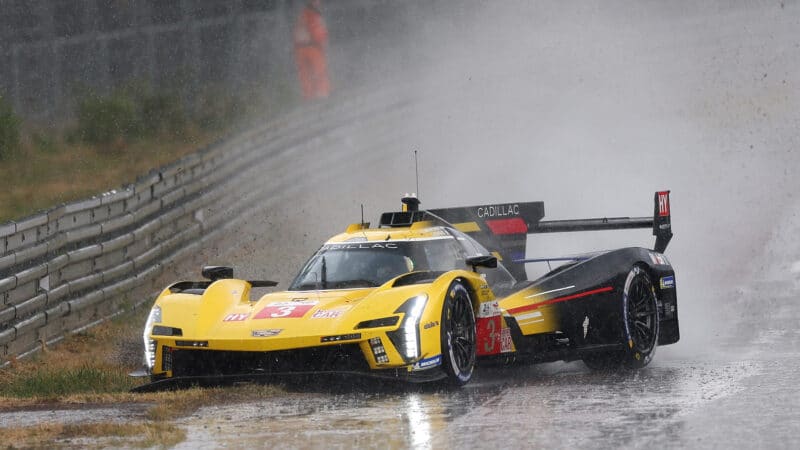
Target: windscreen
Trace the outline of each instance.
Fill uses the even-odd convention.
[[[404,273],[426,270],[437,271],[446,271],[464,267],[463,255],[454,238],[449,236],[426,239],[398,241],[362,242],[327,244],[320,248],[305,265],[288,290],[335,289],[341,289],[379,286]]]

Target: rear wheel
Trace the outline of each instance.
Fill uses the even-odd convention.
[[[476,329],[471,297],[468,290],[461,281],[456,280],[452,282],[447,291],[442,314],[441,341],[443,364],[449,380],[452,384],[460,386],[465,385],[471,379],[476,359]]]
[[[588,367],[594,370],[616,370],[622,368],[631,368],[636,369],[644,367],[652,360],[657,346],[659,331],[659,318],[657,300],[654,287],[647,272],[639,266],[634,266],[628,274],[624,287],[622,300],[623,308],[623,335],[625,339],[625,349],[613,352],[600,352],[586,356],[582,359]]]

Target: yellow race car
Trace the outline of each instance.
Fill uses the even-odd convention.
[[[644,367],[652,358],[657,346],[676,342],[679,338],[674,271],[663,253],[671,236],[668,191],[656,193],[654,217],[544,221],[543,202],[513,203],[422,211],[415,196],[404,197],[402,211],[382,214],[378,228],[365,223],[350,225],[345,232],[330,239],[309,259],[286,291],[251,297],[252,287],[274,286],[276,282],[236,280],[230,267],[205,267],[202,274],[208,281],[182,281],[169,286],[157,298],[144,328],[145,362],[152,382],[138,390],[156,389],[180,382],[218,382],[222,380],[303,373],[356,373],[413,381],[442,380],[459,386],[469,382],[477,365],[583,359],[590,368]],[[655,249],[629,248],[569,257],[525,259],[525,242],[528,233],[634,228],[652,227],[657,238]],[[525,263],[562,261],[562,265],[537,280],[526,281]]]

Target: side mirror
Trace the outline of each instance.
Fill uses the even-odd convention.
[[[466,264],[472,267],[473,271],[477,271],[477,267],[493,268],[497,268],[497,257],[490,255],[482,255],[480,256],[476,256],[470,257],[466,259]]]
[[[212,281],[216,281],[222,279],[232,279],[234,275],[233,268],[225,266],[204,266],[201,273],[203,277]]]

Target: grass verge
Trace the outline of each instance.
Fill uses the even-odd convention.
[[[276,82],[270,88],[254,85],[233,92],[225,86],[208,86],[195,95],[196,110],[188,108],[177,91],[159,91],[140,83],[132,82],[106,95],[84,92],[78,102],[75,125],[61,129],[36,127],[23,121],[0,98],[0,179],[4,180],[5,189],[0,194],[0,223],[26,216],[57,205],[95,195],[130,183],[153,168],[161,167],[228,135],[243,125],[280,116],[293,108],[297,100],[284,84]]]
[[[144,139],[127,145],[124,151],[103,151],[96,147],[81,143],[68,143],[58,138],[41,133],[31,133],[30,138],[23,142],[15,153],[4,159],[0,165],[0,179],[4,180],[6,188],[0,196],[0,223],[19,218],[56,205],[94,195],[135,181],[136,176],[146,173],[153,168],[163,166],[205,146],[222,136],[224,132],[193,129],[182,135],[168,135]]]
[[[4,446],[11,448],[53,448],[66,447],[97,448],[120,447],[171,447],[185,439],[185,430],[173,424],[174,420],[191,414],[202,406],[251,401],[280,394],[283,390],[280,386],[253,384],[245,384],[227,388],[194,388],[184,390],[137,394],[128,391],[144,381],[127,376],[129,372],[139,367],[141,356],[141,331],[147,312],[146,308],[139,308],[81,333],[71,335],[54,347],[0,369],[0,417],[4,412],[42,409],[53,410],[62,409],[65,417],[77,408],[89,410],[104,406],[103,417],[83,423],[45,423],[34,426],[3,426],[0,420],[0,433]],[[142,415],[134,421],[116,422],[107,407],[117,405],[122,410],[134,404],[142,405]]]
[[[177,426],[158,422],[146,422],[132,424],[106,423],[74,424],[57,424],[47,423],[33,426],[5,429],[1,428],[7,448],[107,448],[130,447],[147,448],[157,446],[164,448],[173,446],[183,441],[186,437],[185,431]]]

